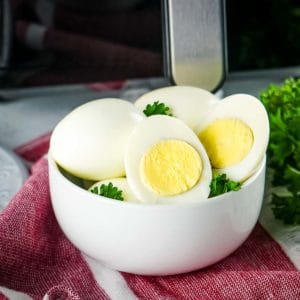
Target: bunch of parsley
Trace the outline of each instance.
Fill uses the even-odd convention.
[[[261,93],[260,97],[268,112],[270,123],[270,139],[268,153],[269,165],[274,171],[273,186],[286,186],[288,191],[288,195],[279,195],[273,194],[272,201],[272,208],[276,218],[280,219],[287,224],[300,224],[300,79],[289,78],[280,86],[270,85],[266,90]]]

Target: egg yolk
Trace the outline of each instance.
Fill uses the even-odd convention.
[[[190,145],[184,141],[176,140],[164,140],[152,146],[144,155],[141,160],[140,171],[142,178],[145,184],[158,194],[162,196],[171,196],[180,194],[190,189],[199,181],[202,171],[202,161],[198,152]]]
[[[240,120],[235,118],[230,118],[226,119],[219,119],[213,122],[198,135],[205,148],[210,159],[211,163],[214,168],[223,168],[231,166],[243,160],[247,155],[251,149],[253,144],[253,140],[254,140],[252,131],[250,127]]]

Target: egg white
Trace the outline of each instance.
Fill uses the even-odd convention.
[[[72,174],[81,178],[91,180],[101,180],[106,178],[121,177],[125,175],[124,159],[124,155],[128,137],[136,124],[145,118],[143,114],[131,103],[124,100],[113,98],[107,98],[91,101],[78,107],[62,119],[55,128],[52,134],[50,142],[50,150],[56,162],[67,171]]]
[[[157,89],[150,92],[146,93],[137,99],[134,104],[141,112],[146,108],[147,104],[151,104],[157,101],[161,102],[165,104],[171,109],[172,115],[184,121],[187,125],[193,129],[214,107],[220,100],[213,94],[203,89],[195,87],[187,86],[172,86]]]
[[[138,200],[145,203],[179,203],[196,202],[208,198],[210,190],[209,184],[210,185],[212,174],[210,163],[204,148],[195,133],[183,122],[177,118],[160,115],[155,115],[148,118],[137,124],[129,138],[125,154],[125,166],[128,183]],[[199,181],[194,187],[187,191],[178,195],[172,196],[160,196],[146,186],[143,181],[140,172],[140,163],[143,156],[149,148],[163,140],[167,140],[168,139],[174,139],[184,141],[193,147],[199,154],[202,161],[202,173]]]
[[[216,120],[221,119],[235,118],[240,120],[250,127],[252,131],[254,140],[253,139],[253,144],[249,152],[243,160],[231,166],[213,170],[221,174],[225,173],[231,180],[242,182],[248,178],[254,173],[257,166],[260,163],[264,156],[268,145],[269,135],[269,125],[268,116],[264,106],[258,99],[253,96],[246,94],[236,94],[227,97],[220,101],[216,108],[203,120],[194,128],[197,135],[198,135],[209,125]]]

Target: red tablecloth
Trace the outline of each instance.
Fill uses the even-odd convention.
[[[50,133],[15,150],[18,154],[33,162],[31,175],[23,187],[6,208],[0,215],[0,292],[2,287],[21,292],[37,299],[42,299],[46,295],[51,299],[109,299],[111,295],[108,288],[101,286],[101,282],[97,282],[95,275],[80,252],[69,242],[60,229],[55,218],[51,205],[49,193],[47,160],[43,156],[48,150]],[[208,268],[187,274],[162,277],[142,276],[120,273],[120,277],[124,282],[123,286],[139,299],[291,299],[300,299],[300,273],[295,268],[276,242],[266,233],[262,227],[258,224],[251,235],[243,245],[230,256],[222,261]]]

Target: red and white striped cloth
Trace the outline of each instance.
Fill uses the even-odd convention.
[[[210,267],[191,273],[173,276],[160,277],[135,275],[109,270],[89,258],[83,256],[66,238],[57,223],[51,206],[49,193],[47,160],[42,156],[48,151],[50,133],[16,149],[18,154],[33,162],[31,175],[18,194],[14,197],[5,210],[0,213],[0,299],[154,299],[286,299],[293,300],[300,299],[300,274],[276,242],[266,233],[262,227],[258,224],[251,235],[243,245],[231,255],[222,261]]]

